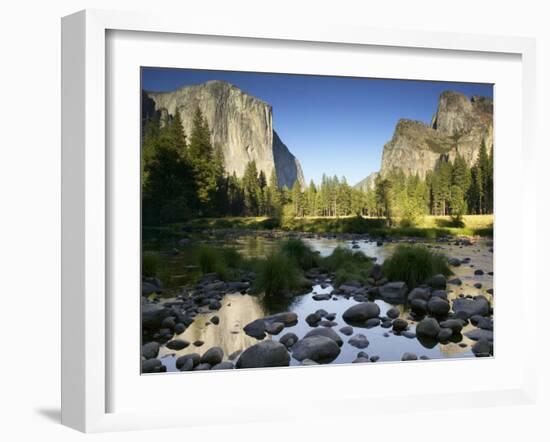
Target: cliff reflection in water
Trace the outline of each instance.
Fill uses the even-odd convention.
[[[224,360],[227,360],[229,355],[239,350],[243,350],[257,343],[258,340],[243,333],[243,327],[258,318],[266,316],[264,309],[256,297],[248,295],[232,294],[224,297],[222,308],[210,314],[197,315],[194,322],[181,334],[176,336],[175,339],[181,339],[191,343],[188,347],[179,351],[170,350],[165,347],[161,347],[161,356],[168,354],[174,354],[178,356],[191,353],[203,353],[210,348],[216,346],[221,347],[224,352]],[[214,315],[219,317],[219,324],[215,325],[209,322]],[[192,344],[197,341],[201,341],[205,343],[200,348]]]

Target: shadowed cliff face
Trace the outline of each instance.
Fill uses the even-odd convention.
[[[235,172],[238,177],[242,177],[247,163],[255,159],[258,170],[263,170],[267,179],[276,171],[280,187],[287,185],[290,189],[297,179],[303,187],[304,182],[300,164],[274,132],[272,124],[272,109],[270,105],[246,93],[225,81],[210,81],[203,84],[184,87],[172,92],[160,93],[145,92],[143,99],[143,113],[151,112],[151,102],[154,102],[154,110],[160,112],[160,116],[174,115],[177,108],[180,112],[183,126],[188,136],[190,135],[194,113],[199,106],[209,124],[213,145],[222,147],[227,174]]]
[[[407,175],[418,175],[423,179],[427,172],[434,170],[438,162],[443,158],[454,161],[457,155],[461,155],[470,167],[476,162],[483,140],[489,150],[493,144],[493,103],[491,98],[473,96],[471,100],[464,95],[453,91],[446,91],[440,95],[437,109],[430,126],[422,122],[403,119],[397,123],[392,139],[384,145],[380,173],[383,177],[393,170],[401,170]],[[355,185],[358,188],[373,188],[374,174]]]

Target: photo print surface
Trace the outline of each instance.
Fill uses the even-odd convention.
[[[339,364],[359,364],[493,356],[493,85],[487,84],[401,80],[143,67],[141,71],[141,261],[141,373],[177,372]]]

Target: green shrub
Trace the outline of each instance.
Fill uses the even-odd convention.
[[[206,273],[217,273],[222,280],[226,280],[230,278],[232,274],[232,270],[236,268],[240,263],[242,259],[236,250],[229,248],[219,248],[210,246],[202,243],[194,252],[195,258],[194,260],[203,274]]]
[[[357,281],[363,284],[367,283],[370,271],[373,265],[373,260],[360,251],[353,251],[344,247],[336,247],[330,255],[324,258],[321,263],[321,267],[326,271],[335,272],[335,284],[338,286],[346,282],[353,281]]]
[[[157,277],[161,262],[160,258],[157,254],[151,253],[144,253],[142,256],[142,266],[141,270],[144,277]]]
[[[383,269],[385,276],[391,281],[404,281],[410,289],[414,288],[421,284],[425,283],[432,277],[437,274],[442,274],[447,277],[452,274],[447,262],[447,258],[441,254],[434,253],[423,246],[417,245],[398,245],[392,256],[384,262]]]
[[[281,244],[280,251],[290,259],[294,260],[299,267],[304,270],[308,270],[314,267],[318,266],[320,259],[318,254],[314,252],[308,244],[299,239],[288,239]]]
[[[287,255],[279,251],[275,253],[268,255],[265,260],[258,260],[256,268],[256,278],[253,285],[252,292],[257,293],[264,292],[267,297],[290,293],[299,288],[303,283],[303,279],[297,263],[293,260],[289,259]]]

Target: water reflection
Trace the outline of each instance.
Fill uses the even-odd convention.
[[[279,336],[269,337],[265,339],[276,339],[288,332],[293,332],[301,338],[312,329],[305,321],[306,316],[321,308],[334,315],[337,325],[333,328],[336,332],[346,324],[342,317],[343,312],[357,301],[338,296],[326,301],[315,301],[312,297],[314,293],[329,293],[333,290],[330,285],[324,289],[317,285],[312,292],[297,297],[269,302],[261,296],[234,294],[225,296],[222,307],[219,311],[198,316],[190,327],[178,337],[192,343],[198,340],[205,342],[201,347],[190,346],[178,352],[162,347],[160,355],[169,371],[175,370],[175,356],[196,352],[201,354],[214,345],[223,348],[225,361],[234,352],[243,350],[259,341],[243,333],[243,327],[255,319],[290,310],[297,313],[299,319],[296,325],[284,329]],[[354,326],[354,332],[366,335],[370,343],[364,351],[370,356],[379,356],[381,361],[398,361],[406,351],[433,359],[443,358],[472,357],[471,346],[473,342],[464,335],[453,336],[448,344],[441,344],[433,340],[413,338],[394,334],[391,330],[380,327],[366,328]],[[449,301],[461,295],[484,295],[492,302],[493,296],[485,291],[493,286],[492,270],[493,264],[486,242],[467,247],[458,246],[450,243],[428,243],[427,245],[451,257],[462,259],[470,257],[470,262],[454,268],[455,276],[461,279],[462,286],[449,285]],[[335,239],[316,238],[304,240],[323,256],[328,256],[336,246],[344,246],[360,250],[369,256],[375,257],[380,264],[390,255],[397,244],[388,242],[379,247],[373,242],[362,241],[354,242]],[[277,246],[277,241],[260,237],[248,237],[236,240],[236,246],[243,255],[250,257],[263,256]],[[333,363],[349,363],[356,359],[359,350],[348,343],[349,337],[340,334],[344,342],[340,353]],[[374,300],[380,307],[382,317],[391,307],[397,307],[401,317],[409,322],[409,331],[414,332],[416,323],[410,319],[408,311],[402,306],[393,306],[381,300]],[[219,316],[219,326],[209,323],[212,316]],[[484,270],[484,275],[474,275],[475,268]],[[300,365],[298,361],[291,357],[291,365]],[[474,326],[469,325],[462,330],[464,334]],[[482,283],[481,290],[473,285]]]

